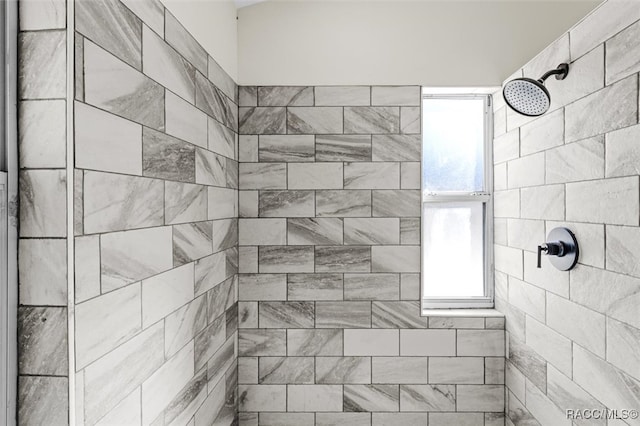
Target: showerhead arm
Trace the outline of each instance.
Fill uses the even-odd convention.
[[[569,65],[566,63],[562,63],[555,69],[547,72],[539,79],[537,80],[541,83],[544,83],[546,79],[553,75],[556,75],[556,79],[561,80],[565,79],[568,74],[569,70]]]

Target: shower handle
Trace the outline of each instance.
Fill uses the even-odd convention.
[[[560,257],[563,257],[567,251],[567,246],[561,241],[556,242],[549,242],[538,246],[537,255],[537,268],[541,268],[541,258],[543,250],[547,255],[552,255]]]

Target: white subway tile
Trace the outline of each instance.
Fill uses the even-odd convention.
[[[633,225],[638,226],[640,219],[640,182],[637,176],[633,177],[608,179],[595,181],[570,183],[566,185],[567,220],[571,221],[625,225]]]

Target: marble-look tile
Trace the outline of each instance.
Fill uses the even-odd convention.
[[[379,328],[426,328],[428,325],[428,318],[421,316],[420,302],[415,301],[393,301],[381,302],[377,301],[372,303],[372,327]]]
[[[317,86],[315,89],[315,106],[367,106],[371,104],[371,88],[368,86]]]
[[[421,241],[421,237],[420,228],[421,230],[420,218],[400,218],[400,244],[405,245],[419,245]]]
[[[343,224],[341,219],[337,218],[305,218],[303,219],[288,219],[286,229],[287,244],[292,245],[318,245],[343,244]]]
[[[259,324],[261,328],[314,328],[314,313],[315,311],[313,302],[259,302]]]
[[[398,330],[368,329],[344,329],[344,356],[399,356],[399,334]]]
[[[98,170],[137,175],[142,175],[142,129],[140,125],[77,101],[75,107],[75,165],[79,168]]]
[[[419,86],[373,86],[371,89],[371,95],[372,105],[384,105],[419,106],[421,99],[421,90]]]
[[[372,208],[374,217],[420,217],[420,191],[416,190],[373,190],[371,196]]]
[[[350,412],[396,412],[400,410],[400,394],[398,385],[344,385],[344,410]]]
[[[55,0],[47,2],[43,2],[36,0],[26,0],[21,3],[19,10],[19,26],[21,31],[55,29],[61,29],[65,28],[66,20],[66,13],[65,2],[62,0]]]
[[[564,373],[570,376],[572,367],[572,341],[563,336],[530,317],[526,316],[526,326],[525,330],[526,342],[532,349],[546,359],[548,363],[553,365]]]
[[[101,237],[100,245],[101,251],[101,273],[102,291],[109,291],[173,268],[171,226],[128,231],[106,234]]]
[[[178,225],[173,227],[173,252],[174,266],[179,266],[206,256],[212,254],[212,226],[211,222],[197,222]]]
[[[67,377],[36,376],[20,376],[18,379],[18,394],[17,398],[20,402],[17,411],[17,415],[20,419],[20,424],[35,424],[62,425],[68,424],[69,402],[68,393],[69,385]]]
[[[80,370],[107,353],[125,342],[142,330],[141,287],[139,282],[115,291],[111,292],[77,305],[75,316],[76,331],[75,338],[75,350],[76,368]],[[110,318],[114,312],[118,312],[117,316]]]
[[[207,322],[207,305],[205,296],[200,296],[169,315],[165,317],[164,340],[164,349],[166,357],[171,357],[181,348],[203,330]]]
[[[310,357],[261,357],[259,360],[259,383],[264,384],[310,384],[314,383],[314,358]]]
[[[67,294],[66,253],[67,245],[65,240],[55,239],[20,239],[18,257],[19,291],[20,305],[66,306]]]
[[[610,84],[633,73],[637,73],[640,69],[640,64],[634,56],[627,54],[632,51],[637,51],[640,47],[637,42],[638,34],[640,27],[637,23],[628,27],[606,42],[606,84]]]
[[[143,29],[143,67],[145,74],[150,77],[178,95],[192,103],[195,103],[195,69],[192,64],[188,62],[151,30],[146,25]]]
[[[83,235],[83,171],[79,169],[74,169],[73,176],[73,232],[75,236]]]
[[[258,302],[247,302],[239,301],[238,304],[239,328],[258,328]]]
[[[452,385],[400,385],[400,411],[454,411],[456,408],[456,387]]]
[[[315,161],[371,161],[372,156],[371,135],[317,135],[315,138]]]
[[[545,183],[545,154],[542,152],[513,160],[508,163],[508,189],[542,185]]]
[[[569,142],[618,129],[637,123],[638,101],[631,95],[638,90],[638,79],[631,76],[592,94],[567,106],[565,110],[565,141]],[[584,111],[590,111],[588,120],[585,116]]]
[[[290,189],[343,189],[343,163],[289,163],[287,166],[287,187]]]
[[[117,405],[123,395],[127,395],[137,387],[164,363],[163,336],[163,327],[160,323],[152,326],[90,365],[85,370],[85,422],[95,422]]]
[[[344,234],[345,244],[349,245],[366,244],[376,245],[389,244],[398,244],[400,241],[400,220],[397,218],[346,218],[344,221]]]
[[[215,85],[232,101],[237,104],[238,102],[238,88],[235,82],[217,62],[210,56],[208,56],[208,71],[207,76],[210,81]]]
[[[508,344],[508,359],[524,376],[541,389],[546,389],[546,384],[547,364],[546,360],[536,353],[530,347],[519,341],[513,338],[510,338]]]
[[[564,111],[559,109],[521,127],[520,130],[520,147],[521,155],[526,155],[545,150],[562,145],[564,141]],[[512,146],[508,149],[513,150],[517,150],[517,141],[511,141],[504,139],[504,143],[510,143],[516,146]],[[506,154],[507,147],[504,148]],[[504,158],[508,160],[513,158]]]
[[[344,133],[349,134],[375,134],[398,133],[400,124],[400,112],[398,107],[344,107]]]
[[[400,127],[401,133],[406,134],[419,134],[421,130],[421,107],[400,107]]]
[[[175,182],[165,181],[165,205],[164,209],[165,221],[167,224],[171,224],[200,221],[207,219],[207,190],[204,186]]]
[[[20,103],[19,112],[19,162],[21,168],[64,168],[66,164],[66,148],[65,102],[61,100],[43,100],[41,101],[24,101]]]
[[[286,108],[282,107],[239,107],[239,127],[240,131],[243,135],[260,134],[287,134],[287,115]]]
[[[188,383],[176,396],[168,405],[163,412],[164,422],[159,424],[176,425],[188,424],[189,420],[193,417],[197,410],[203,403],[206,399],[207,395],[207,379],[206,370],[204,368],[197,372],[194,376]]]
[[[188,426],[203,426],[211,423],[214,419],[217,420],[218,416],[225,416],[225,414],[228,409],[225,405],[225,384],[223,380],[214,384],[209,383],[207,392],[209,394],[195,413],[195,415],[188,424]],[[229,423],[221,423],[224,424],[231,424]]]
[[[309,86],[263,86],[257,88],[257,94],[258,106],[267,107],[300,106],[314,106],[314,88]]]
[[[311,246],[260,246],[258,255],[259,271],[262,273],[286,273],[309,272],[314,272],[314,248]],[[323,272],[319,268],[317,272]]]
[[[213,221],[212,236],[213,252],[217,252],[223,250],[231,248],[238,245],[238,219],[224,219],[222,220]]]
[[[260,217],[307,217],[314,216],[315,210],[314,202],[316,197],[314,191],[260,191],[259,196],[257,209]]]
[[[18,372],[22,375],[64,375],[68,374],[67,337],[67,307],[19,307],[18,312],[18,348],[20,355],[18,359]]]
[[[523,250],[498,245],[494,245],[494,253],[495,267],[496,271],[502,272],[516,278],[523,279]],[[539,301],[541,300],[542,290],[526,285],[526,283],[518,282],[516,285],[520,284],[514,293],[513,299],[521,302],[520,307],[527,307],[530,313],[535,311],[532,310],[537,308],[537,316],[543,315],[542,307],[544,306]],[[537,302],[529,308],[523,301],[527,299],[519,296],[528,296]],[[510,303],[514,303],[512,299]]]
[[[258,162],[259,139],[259,135],[239,135],[238,140],[238,147],[239,151],[238,155],[239,161],[246,163],[247,162]]]
[[[376,274],[367,273],[363,274],[344,274],[344,300],[399,300],[399,293],[400,279],[398,274]]]
[[[421,183],[421,168],[419,162],[401,162],[400,183],[400,189],[420,189]]]
[[[287,356],[341,356],[343,352],[343,330],[339,329],[291,329],[287,330],[286,345]]]
[[[142,420],[141,395],[141,390],[138,388],[132,392],[121,401],[94,425],[99,426],[107,426],[119,423],[128,424],[141,424]]]
[[[165,10],[165,40],[181,54],[185,58],[192,64],[203,74],[207,75],[208,57],[206,51],[172,14]]]
[[[420,161],[421,157],[421,151],[422,139],[419,134],[416,135],[372,135],[372,159],[375,161]]]
[[[546,309],[545,294],[544,290],[520,280],[510,277],[509,279],[508,300],[510,304],[542,322],[545,320]],[[515,257],[520,258],[519,253],[513,252]],[[509,262],[515,265],[517,262]]]
[[[580,305],[570,302],[563,298],[548,293],[546,302],[547,306],[547,315],[546,322],[548,326],[552,328],[588,349],[592,352],[603,357],[605,356],[605,317],[601,314],[592,311]],[[580,321],[566,321],[566,318],[580,318]]]
[[[400,424],[410,426],[426,426],[429,421],[429,413],[423,412],[425,413],[374,413],[372,415],[372,425],[377,426],[393,426]],[[464,426],[459,424],[456,423],[456,426]]]
[[[258,370],[259,368],[258,363],[259,357],[239,357],[238,360],[238,380],[240,384],[258,384]]]
[[[371,216],[372,204],[372,195],[371,191],[363,190],[347,190],[343,191],[316,191],[316,215],[319,217],[362,217]]]
[[[481,357],[431,357],[429,360],[429,383],[442,384],[480,384],[484,383],[485,375],[485,360]]]
[[[192,183],[195,181],[196,169],[195,152],[196,150],[194,146],[165,134],[145,127],[143,130],[143,175],[168,180],[174,180]]]
[[[347,302],[316,302],[316,309],[315,326],[318,328],[366,328],[371,327],[371,303],[363,301]]]
[[[343,296],[343,278],[341,274],[287,274],[287,300],[312,300],[316,301],[329,300],[342,300]]]
[[[493,142],[493,160],[494,164],[498,164],[519,157],[520,153],[520,135],[521,129],[519,128],[502,135],[496,136]],[[527,128],[523,126],[523,129]]]
[[[195,362],[196,370],[206,365],[207,361],[222,347],[226,339],[226,324],[224,316],[219,316],[206,327],[199,334],[195,336],[194,342]]]
[[[195,262],[195,294],[199,295],[211,289],[233,275],[233,271],[229,270],[227,266],[227,259],[233,249],[230,249],[225,251],[214,254],[201,259]]]
[[[238,201],[237,190],[225,188],[207,187],[208,196],[208,219],[212,220],[219,219],[234,218],[238,216]]]
[[[237,189],[239,188],[239,163],[236,161],[225,157],[226,184],[228,188]]]
[[[503,355],[498,357],[485,357],[484,376],[484,380],[485,384],[505,384],[505,360]]]
[[[607,332],[606,337],[607,341],[606,350],[606,360],[626,373],[640,380],[640,351],[638,350],[640,346],[640,329],[628,325],[609,318],[607,320]]]
[[[240,163],[239,170],[239,181],[240,189],[259,189],[263,190],[272,189],[286,189],[287,181],[287,165],[283,163]]]
[[[570,183],[566,185],[566,219],[569,221],[638,226],[640,211],[640,190],[638,178],[634,177],[617,178],[594,181]]]
[[[315,143],[313,135],[263,135],[259,137],[259,149],[258,153],[260,162],[281,162],[304,161],[313,161],[315,153]]]
[[[367,162],[353,162],[344,164],[344,189],[399,189],[400,185],[400,163],[394,162],[377,162],[373,163]]]
[[[420,272],[420,246],[373,246],[371,249],[371,264],[372,272]]]
[[[287,330],[275,329],[240,329],[238,332],[238,356],[283,356],[287,355]],[[288,355],[294,355],[290,353]]]
[[[171,92],[167,90],[165,99],[166,105],[166,133],[205,148],[207,148],[207,116],[201,111]]]
[[[287,388],[287,410],[292,411],[333,412],[341,410],[343,405],[342,397],[343,395],[342,386],[336,385],[289,385]]]
[[[422,330],[400,329],[400,356],[456,356],[456,330]]]
[[[504,397],[504,385],[458,385],[456,392],[456,410],[461,411],[499,412],[504,409],[505,404]]]
[[[636,125],[611,132],[606,135],[606,155],[603,156],[606,160],[606,177],[611,177],[635,175],[640,174],[640,167],[638,167],[638,161],[640,161],[640,151],[634,142],[637,138],[640,130],[640,126]]]
[[[244,107],[257,106],[257,86],[238,86],[239,98],[239,106]]]
[[[348,413],[338,412],[340,413],[316,413],[315,417],[316,419],[316,426],[338,426],[347,424],[351,426],[371,426],[371,413],[358,413],[354,412]]]
[[[64,98],[66,89],[66,57],[65,50],[66,36],[64,31],[49,31],[45,32],[29,32],[21,33],[18,38],[19,49],[21,53],[18,63],[18,79],[19,83],[18,92],[20,99],[41,99]]]
[[[142,281],[142,321],[145,328],[166,316],[194,298],[194,264],[188,264]]]
[[[293,134],[334,134],[343,132],[343,109],[339,107],[289,107],[287,110],[287,132]]]
[[[239,273],[252,273],[254,274],[258,272],[258,247],[238,246],[239,252]]]
[[[74,270],[75,268],[75,302],[79,303],[99,295],[101,290],[100,287],[100,258],[99,235],[90,236],[76,237],[74,253],[75,259]],[[41,256],[37,259],[39,264],[46,264],[43,259],[55,259],[55,256],[61,256],[66,250],[62,249],[55,253],[47,253],[46,256]],[[54,261],[60,270],[66,263],[66,259],[63,261]],[[46,279],[50,279],[56,276],[54,271],[49,271]],[[21,303],[25,304],[24,300],[21,295]],[[34,272],[39,269],[33,267]],[[48,306],[53,303],[47,303]]]
[[[316,370],[316,383],[333,384],[366,384],[371,383],[371,359],[367,357],[318,357],[316,360],[315,372]]]
[[[231,129],[223,125],[217,121],[211,118],[208,118],[208,149],[229,158],[238,158],[235,154],[235,149],[237,134]]]
[[[130,67],[89,41],[85,39],[84,53],[85,67],[85,99],[87,103],[146,126],[160,130],[164,128],[164,88],[143,74]]]
[[[84,38],[77,32],[74,39],[74,53],[75,57],[74,72],[74,99],[78,101],[84,101],[84,54]]]
[[[404,273],[400,275],[400,300],[418,300],[420,297],[420,289],[421,283],[419,274],[410,274]]]
[[[374,357],[372,360],[372,383],[399,384],[427,384],[428,361],[428,357]]]
[[[163,210],[164,184],[160,180],[106,173],[86,171],[84,178],[84,230],[86,234],[118,231],[146,227],[161,226],[163,222]],[[135,215],[130,213],[136,211]]]
[[[369,272],[371,269],[372,248],[367,246],[317,246],[315,252],[315,264],[317,272]]]
[[[19,173],[20,213],[20,237],[66,237],[66,174],[64,170],[24,170]]]
[[[287,276],[284,274],[241,274],[239,277],[239,300],[287,300]]]
[[[535,245],[534,241],[542,241],[545,237],[545,221],[538,220],[507,219],[507,227],[508,225],[507,235],[508,245],[511,247],[530,251],[534,249]]]
[[[259,191],[255,190],[250,191],[238,191],[239,216],[240,218],[255,217],[259,217]]]
[[[235,104],[228,98],[214,85],[201,74],[196,71],[196,106],[212,117],[216,120],[232,130],[236,131],[238,127],[238,110]]]
[[[123,4],[136,14],[142,21],[159,35],[164,38],[164,7],[160,0],[121,0]]]
[[[565,189],[564,185],[547,185],[536,187],[524,188],[520,190],[520,206],[521,218],[527,219],[563,220],[565,211]]]
[[[604,409],[603,405],[589,394],[573,381],[561,373],[552,366],[548,366],[547,375],[547,396],[559,407],[591,407],[594,409]],[[575,423],[582,426],[596,425],[601,426],[606,425],[606,419],[576,419]]]
[[[227,186],[226,158],[207,150],[199,148],[195,150],[195,182],[200,184],[224,187]]]
[[[483,329],[486,319],[481,317],[429,317],[429,328],[458,329]]]
[[[297,413],[293,412],[283,413],[271,413],[265,412],[259,414],[260,425],[269,426],[314,426],[315,422],[314,421],[315,413]]]

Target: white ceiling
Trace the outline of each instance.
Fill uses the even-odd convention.
[[[265,1],[267,0],[234,0],[237,9],[245,7],[258,3]]]

